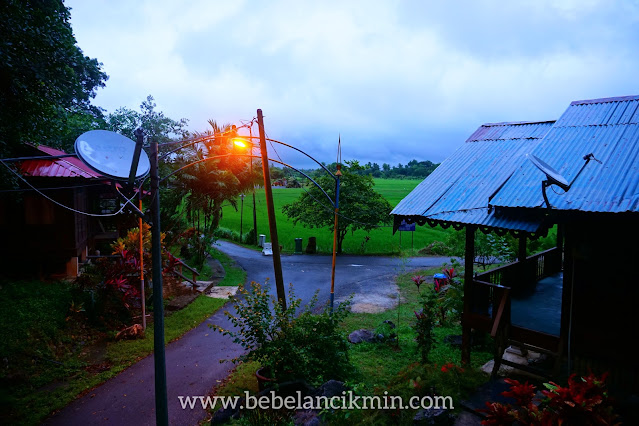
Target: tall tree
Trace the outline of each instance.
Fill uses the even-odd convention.
[[[214,231],[218,228],[223,205],[228,204],[237,209],[237,195],[247,191],[259,182],[261,167],[255,167],[251,169],[249,160],[243,156],[237,156],[232,139],[232,127],[228,125],[219,125],[213,120],[209,120],[210,129],[195,136],[211,136],[208,142],[188,146],[173,159],[173,167],[193,164],[174,176],[171,183],[174,193],[180,201],[173,216],[173,222],[181,221],[193,230],[190,244],[195,250],[194,255],[198,263],[203,262],[213,237]]]
[[[152,95],[148,95],[146,99],[141,103],[139,112],[130,109],[126,107],[122,107],[107,116],[106,121],[108,129],[119,133],[135,141],[134,131],[138,128],[143,128],[146,137],[156,137],[159,143],[163,143],[168,142],[176,138],[187,138],[189,133],[186,127],[188,123],[187,119],[183,118],[179,120],[175,120],[165,116],[163,112],[155,110],[157,106]]]
[[[103,115],[101,109],[90,104],[98,88],[103,87],[108,77],[101,69],[102,64],[95,59],[85,56],[76,43],[70,23],[70,12],[61,0],[5,0],[0,8],[0,156],[15,154],[23,142],[41,143],[69,150],[77,136],[85,131],[103,126]]]
[[[340,191],[339,210],[341,216],[338,223],[338,243],[337,252],[342,253],[342,243],[348,232],[360,229],[369,231],[381,224],[390,224],[392,220],[390,213],[392,206],[383,196],[375,191],[373,179],[370,175],[360,175],[363,169],[357,161],[347,161],[342,171]],[[295,224],[299,222],[312,228],[321,228],[325,227],[333,231],[334,227],[334,210],[319,188],[312,186],[293,203],[283,206],[283,211]],[[335,182],[333,178],[325,174],[315,179],[318,183],[334,201],[335,195]]]

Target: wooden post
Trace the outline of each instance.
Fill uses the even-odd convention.
[[[469,364],[470,362],[471,334],[471,328],[468,322],[468,316],[471,312],[473,292],[474,266],[475,240],[475,231],[476,227],[468,224],[465,229],[466,233],[465,239],[464,274],[464,303],[462,319],[462,340],[461,357],[462,363]]]
[[[272,252],[277,295],[278,300],[283,309],[286,309],[286,302],[280,254],[280,248],[278,238],[272,192],[268,160],[266,142],[263,120],[262,109],[257,110],[258,125],[260,136],[260,148],[262,160],[263,175],[268,215],[270,232],[272,247]]]
[[[529,281],[535,279],[527,274],[528,269],[528,265],[526,265],[526,234],[521,234],[518,239],[518,255],[517,255],[519,264],[518,273],[517,286],[521,290],[528,291],[528,287],[534,284]]]

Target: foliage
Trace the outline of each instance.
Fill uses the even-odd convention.
[[[97,89],[104,86],[108,76],[101,70],[102,64],[96,60],[85,56],[76,43],[70,23],[70,12],[61,0],[42,1],[6,0],[0,10],[0,55],[2,59],[0,63],[0,156],[5,157],[14,153],[23,142],[41,143],[67,150],[71,148],[73,142],[82,132],[103,126],[103,118],[101,110],[90,103],[95,96]]]
[[[481,266],[485,269],[489,265],[498,263],[513,262],[517,257],[519,240],[510,234],[500,236],[493,232],[486,234],[482,232],[475,232],[475,252],[474,263]],[[465,230],[449,232],[448,238],[445,245],[450,248],[449,255],[463,257],[465,254]],[[548,249],[556,246],[556,234],[551,231],[547,237],[534,240],[527,239],[527,255],[531,255]]]
[[[449,322],[460,320],[463,310],[464,280],[463,282],[464,271],[459,262],[455,259],[451,259],[451,266],[444,265],[442,270],[446,277],[446,284],[438,292],[438,303],[441,314],[441,325],[446,317]]]
[[[129,230],[125,237],[118,238],[112,245],[113,255],[120,256],[114,259],[103,257],[84,267],[82,273],[75,281],[80,297],[84,304],[87,314],[92,321],[106,324],[111,327],[116,328],[131,321],[132,312],[141,307],[139,248],[140,230],[136,227]],[[143,260],[145,276],[150,277],[152,264],[151,251],[151,234],[149,225],[144,222],[142,227],[143,245]],[[171,256],[167,251],[162,261],[169,260]],[[164,233],[160,238],[164,239]]]
[[[493,402],[487,402],[486,419],[482,421],[482,425],[499,425],[516,423],[530,425],[572,424],[579,425],[604,425],[616,424],[618,419],[614,412],[605,387],[605,381],[606,375],[598,377],[591,373],[584,377],[577,377],[574,373],[568,380],[568,387],[563,387],[553,382],[544,384],[547,390],[542,391],[544,399],[540,401],[535,398],[535,386],[512,379],[504,379],[511,386],[511,390],[501,393],[506,397],[515,399],[515,404],[504,404]]]
[[[423,179],[432,173],[439,165],[428,160],[420,161],[413,159],[408,162],[405,166],[400,163],[396,166],[392,166],[386,162],[381,166],[377,163],[373,163],[369,162],[361,166],[356,172],[357,174],[371,176],[375,178],[396,179]],[[318,177],[321,174],[319,169],[308,172]],[[335,162],[326,167],[335,168]]]
[[[349,302],[342,303],[331,313],[327,305],[319,315],[312,312],[317,302],[317,293],[298,316],[296,315],[302,300],[295,297],[292,284],[289,289],[289,305],[285,310],[268,292],[268,288],[252,281],[249,291],[241,285],[239,291],[242,296],[231,296],[235,313],[225,312],[235,328],[228,331],[216,325],[212,327],[222,333],[231,337],[248,352],[232,361],[257,361],[268,370],[272,378],[280,382],[290,379],[302,378],[314,384],[329,379],[344,379],[352,370],[348,354],[348,342],[340,331],[339,325],[348,314]]]
[[[435,323],[434,316],[434,311],[435,297],[434,292],[428,289],[422,293],[420,289],[421,285],[425,282],[425,277],[418,275],[412,278],[420,293],[422,308],[419,312],[415,311],[415,330],[417,335],[416,339],[420,353],[422,363],[428,363],[429,354],[433,343],[432,331]]]
[[[185,144],[183,149],[177,152],[167,165],[174,170],[180,167],[190,165],[170,179],[174,202],[171,222],[173,226],[183,230],[193,228],[192,247],[198,260],[203,263],[207,255],[206,249],[214,239],[214,233],[219,226],[223,205],[229,204],[237,211],[237,196],[253,187],[259,180],[259,167],[252,168],[250,163],[244,156],[234,155],[234,145],[231,137],[235,132],[230,125],[219,126],[215,121],[209,120],[212,129],[196,136],[210,137],[206,142],[193,145]]]
[[[358,174],[361,167],[357,161],[349,161],[342,169],[343,174],[341,178],[339,208],[340,216],[338,224],[338,253],[342,253],[342,243],[348,231],[352,232],[362,229],[368,232],[380,224],[388,224],[393,220],[389,214],[392,209],[390,204],[384,197],[374,190],[374,183],[372,177]],[[297,201],[283,206],[282,210],[287,217],[293,220],[293,224],[301,223],[312,228],[327,228],[333,231],[334,225],[334,209],[327,201],[323,193],[316,186],[310,186]],[[331,176],[324,174],[315,180],[334,201],[336,183]]]
[[[135,130],[141,128],[144,132],[146,138],[156,138],[159,144],[169,142],[175,137],[182,138],[188,137],[188,132],[186,128],[188,121],[185,117],[177,121],[165,116],[163,112],[155,110],[157,106],[152,95],[148,95],[146,99],[140,104],[140,112],[135,111],[125,107],[121,107],[114,112],[109,114],[106,119],[108,130],[117,132],[135,141]]]

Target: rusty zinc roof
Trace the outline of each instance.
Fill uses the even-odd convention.
[[[76,156],[56,159],[42,159],[24,160],[20,165],[20,172],[26,177],[72,178],[85,178],[89,179],[98,178],[105,178],[102,175],[93,171],[80,160]],[[40,145],[35,148],[44,153],[52,156],[65,155],[66,152],[42,145]]]
[[[547,196],[553,209],[616,213],[639,211],[639,96],[627,96],[573,102],[541,141],[530,146],[532,153],[560,173],[569,183],[574,182],[569,190],[565,192],[553,185],[547,189]],[[540,182],[546,179],[545,175],[529,161],[518,161],[516,171],[497,193],[490,203],[496,206],[534,208],[544,205]],[[584,162],[583,157],[591,152],[601,163],[592,160],[574,181]]]
[[[478,226],[536,232],[540,227],[543,217],[526,215],[508,216],[502,215],[497,209],[489,209],[489,200],[522,164],[525,160],[525,154],[534,150],[553,125],[553,121],[541,122],[493,123],[480,126],[452,156],[447,159],[392,210],[391,214],[396,215],[396,219],[405,218],[410,221],[426,219],[453,224],[474,224]]]

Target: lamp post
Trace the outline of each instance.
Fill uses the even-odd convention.
[[[168,425],[168,408],[165,353],[164,328],[163,286],[162,275],[160,209],[158,158],[158,141],[153,138],[151,145],[150,162],[151,166],[150,175],[151,184],[152,238],[152,265],[154,324],[154,352],[156,425]]]
[[[286,302],[280,254],[280,250],[273,201],[272,189],[271,185],[270,176],[263,119],[262,110],[258,108],[257,113],[258,125],[260,136],[260,148],[262,160],[262,166],[268,216],[269,220],[269,225],[272,247],[274,270],[276,284],[277,296],[280,304],[285,311],[286,307]]]
[[[334,233],[332,261],[330,301],[330,307],[332,313],[334,302],[334,290],[336,259],[336,254],[338,227],[340,184],[341,170],[341,164],[337,164],[337,170],[335,174],[331,173],[326,167],[311,156],[305,152],[295,147],[279,141],[268,139],[268,141],[280,144],[297,151],[311,159],[327,172],[335,181],[335,199],[333,200],[316,181],[305,173],[288,164],[275,160],[269,160],[266,155],[266,150],[263,125],[262,112],[258,109],[258,123],[260,130],[260,147],[265,185],[267,204],[269,211],[269,224],[271,227],[271,233],[275,232],[277,238],[277,229],[273,230],[272,224],[275,224],[275,219],[274,212],[271,214],[273,204],[268,165],[268,161],[277,163],[293,169],[300,173],[312,182],[315,186],[319,188],[333,206],[335,210]],[[277,258],[274,257],[274,266],[277,281],[278,271],[281,275],[281,261],[279,255],[279,244],[277,247]],[[238,146],[246,148],[245,137],[240,137],[233,142]],[[253,147],[253,137],[251,132],[249,146],[251,151]],[[277,242],[271,237],[273,245]],[[284,292],[282,283],[282,293]],[[337,156],[339,161],[340,155]],[[341,139],[339,144],[341,147]]]

